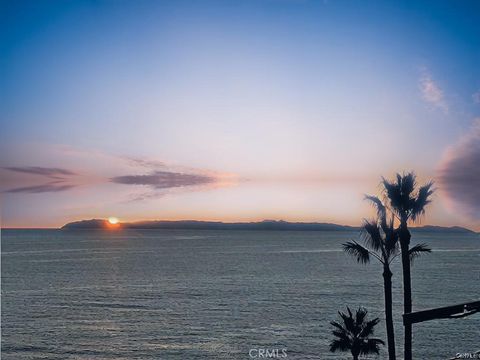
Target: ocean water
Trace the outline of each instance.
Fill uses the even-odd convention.
[[[336,311],[351,307],[366,306],[372,316],[383,318],[383,296],[381,268],[376,262],[366,266],[357,264],[340,250],[341,243],[359,236],[353,232],[199,231],[171,230],[166,231],[66,232],[54,230],[3,230],[2,235],[2,305],[2,359],[250,359],[249,352],[256,357],[259,349],[286,349],[287,359],[346,359],[348,354],[329,354],[328,344],[331,339],[329,321],[336,318]],[[472,235],[414,233],[413,243],[428,242],[435,252],[415,261],[413,268],[414,309],[424,309],[480,299],[480,236]],[[449,359],[457,354],[480,350],[480,313],[462,319],[436,320],[414,325],[414,359]],[[394,266],[394,303],[397,337],[397,352],[401,354],[401,314],[402,304],[400,263]],[[384,337],[384,321],[377,326],[376,335]],[[383,351],[380,356],[371,358],[387,358]]]

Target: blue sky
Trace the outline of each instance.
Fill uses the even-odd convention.
[[[106,217],[114,214],[122,219],[187,218],[228,220],[279,219],[359,223],[369,208],[361,199],[365,192],[377,192],[380,176],[392,176],[395,171],[416,170],[421,180],[435,179],[439,190],[426,222],[477,227],[480,210],[467,198],[476,198],[475,187],[458,184],[475,184],[479,176],[472,170],[480,167],[476,153],[478,142],[476,119],[480,116],[480,4],[476,1],[362,1],[257,0],[253,1],[23,1],[2,3],[0,88],[2,195],[2,224],[9,226],[55,226],[79,217]],[[59,175],[34,168],[68,170]],[[129,175],[129,184],[111,181]],[[458,164],[463,164],[465,175],[458,175]]]

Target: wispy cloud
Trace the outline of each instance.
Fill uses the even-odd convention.
[[[40,167],[36,166],[26,166],[24,167],[4,167],[4,169],[16,172],[20,172],[34,175],[38,175],[56,178],[57,177],[61,177],[66,176],[75,175],[75,173],[69,170],[60,168]]]
[[[163,162],[155,160],[145,159],[130,157],[124,157],[123,159],[131,165],[134,166],[144,167],[146,168],[157,169],[161,168],[166,167],[166,164]]]
[[[472,94],[472,99],[474,103],[479,104],[480,104],[480,90]]]
[[[62,183],[57,183],[53,182],[46,184],[15,188],[7,190],[6,192],[11,193],[37,193],[54,192],[58,192],[65,191],[71,189],[75,187],[75,185],[71,185]]]
[[[12,166],[8,167],[3,167],[4,170],[22,174],[27,177],[27,180],[34,183],[26,186],[20,186],[8,188],[5,192],[10,193],[34,193],[57,192],[65,191],[73,188],[77,186],[72,181],[77,175],[76,173],[67,169],[52,167],[26,166],[19,167]]]
[[[474,219],[480,219],[480,122],[477,118],[468,134],[461,138],[455,145],[448,149],[440,166],[439,171],[439,182],[443,191],[449,200],[452,200],[455,205],[468,216]]]
[[[200,169],[171,165],[155,159],[112,155],[93,150],[80,150],[60,147],[61,156],[58,160],[64,163],[73,159],[72,166],[76,165],[74,170],[58,167],[30,166],[6,166],[0,167],[2,178],[1,191],[8,193],[22,193],[29,194],[68,191],[80,186],[89,186],[105,184],[119,184],[131,186],[131,191],[124,195],[129,197],[131,201],[155,199],[170,193],[184,191],[197,191],[207,186],[224,186],[232,184],[234,177],[230,174],[223,174]],[[140,186],[144,186],[148,188],[146,192],[139,194]]]
[[[421,93],[423,99],[432,106],[444,112],[444,113],[448,113],[448,105],[445,100],[444,92],[433,78],[430,73],[427,69],[422,69],[420,78],[419,82],[419,86]]]

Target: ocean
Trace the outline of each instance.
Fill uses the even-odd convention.
[[[341,251],[341,243],[358,237],[358,232],[338,231],[273,231],[175,230],[115,231],[3,230],[1,239],[2,281],[1,288],[2,360],[33,359],[246,359],[259,358],[259,350],[266,349],[286,359],[347,359],[349,354],[329,353],[328,345],[332,337],[329,322],[336,319],[337,311],[364,306],[371,316],[383,319],[376,329],[376,336],[384,338],[382,268],[378,263],[362,266]],[[434,252],[415,260],[412,271],[414,311],[480,300],[480,236],[475,234],[433,233],[413,233],[412,244],[427,242]],[[413,326],[414,359],[449,359],[460,353],[472,353],[480,349],[480,313],[465,318],[427,321]],[[400,262],[394,263],[393,292],[398,356],[402,354],[402,298]],[[379,356],[370,358],[386,359],[385,348]]]

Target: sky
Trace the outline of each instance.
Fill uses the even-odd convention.
[[[165,219],[187,219],[233,221],[279,220],[332,222],[355,225],[373,214],[363,195],[381,193],[380,177],[392,178],[396,172],[416,171],[419,183],[434,180],[436,191],[422,223],[450,226],[458,225],[480,230],[480,3],[476,1],[315,1],[311,0],[145,1],[19,1],[2,1],[0,15],[0,159],[1,223],[3,227],[57,227],[74,220],[116,216],[122,221]]]

